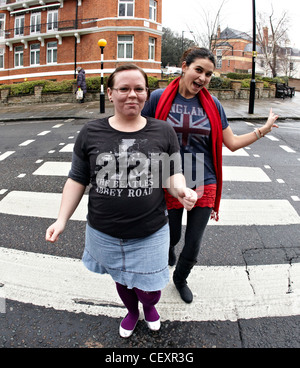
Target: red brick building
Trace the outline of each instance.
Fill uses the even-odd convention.
[[[110,73],[120,64],[126,62],[132,62],[142,67],[148,75],[160,77],[161,70],[162,6],[162,0],[0,0],[0,84],[18,83],[26,80],[37,80],[42,79],[57,80],[70,79],[74,78],[76,67],[80,66],[84,68],[87,76],[93,76],[100,75],[100,49],[96,41],[102,38],[106,39],[107,45],[104,50],[104,74]]]
[[[222,73],[237,72],[239,73],[244,72],[248,72],[252,67],[252,38],[247,34],[227,27],[222,33],[219,27],[218,32],[216,39],[214,41],[214,53],[216,57],[217,66],[216,67],[216,72]]]

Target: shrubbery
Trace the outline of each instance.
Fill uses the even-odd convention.
[[[71,80],[55,81],[44,80],[34,81],[26,81],[21,83],[6,85],[0,85],[0,89],[10,89],[9,95],[14,96],[28,94],[34,94],[34,87],[37,85],[43,86],[42,93],[65,93],[72,92],[74,84],[76,84],[76,79]],[[224,77],[212,77],[209,88],[214,89],[230,89],[231,81],[234,80],[242,80],[242,88],[250,88],[251,76],[252,75],[239,73],[229,73]],[[87,77],[86,80],[87,88],[88,92],[96,92],[100,91],[101,83],[101,77]],[[264,87],[268,89],[270,82],[288,83],[287,82],[286,78],[276,77],[278,78],[271,78],[256,76],[256,80],[264,81]],[[150,89],[154,89],[158,88],[158,79],[149,75],[148,80]],[[104,87],[106,90],[107,80],[106,75],[104,78]],[[175,78],[171,76],[168,80],[169,83]]]

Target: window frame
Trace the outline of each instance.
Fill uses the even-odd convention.
[[[47,43],[47,64],[50,65],[57,64],[57,53],[58,48],[57,41],[51,41]],[[55,46],[54,47],[50,47],[50,44],[55,44]],[[50,58],[51,60],[49,62],[49,51],[50,53]],[[56,60],[54,60],[54,56],[55,54],[55,58]]]
[[[119,0],[118,5],[118,17],[124,18],[127,17],[133,18],[135,15],[135,0]],[[120,14],[121,12],[121,7],[124,6],[124,15]],[[128,14],[130,10],[131,6],[132,8],[132,15],[130,15]]]
[[[37,34],[41,32],[41,12],[32,12],[30,18],[30,34]]]
[[[155,53],[156,39],[153,37],[149,37],[148,46],[148,60],[155,61]]]
[[[133,60],[134,52],[134,36],[132,35],[118,35],[117,42],[117,60]],[[120,49],[121,46],[124,46],[123,52],[122,52],[124,57],[120,57],[119,55],[121,50]],[[131,37],[131,40],[120,40],[121,37]],[[131,48],[131,57],[127,57],[127,52],[130,51],[130,46]]]
[[[15,17],[15,25],[14,32],[15,36],[23,36],[24,34],[25,19],[25,15],[20,15]],[[21,24],[18,24],[19,23]]]
[[[156,22],[157,20],[157,1],[155,0],[149,0],[149,20],[154,21]]]
[[[57,31],[58,29],[58,10],[56,9],[54,10],[48,10],[47,15],[47,32]],[[50,17],[51,19],[51,20],[49,19]]]
[[[30,66],[35,66],[40,65],[40,43],[34,43],[30,45]],[[32,57],[34,54],[34,62],[32,62]],[[38,46],[38,48],[34,49],[33,46]],[[38,58],[38,63],[37,61]]]
[[[14,49],[14,67],[16,68],[20,68],[24,66],[24,50],[23,46],[15,46]],[[18,60],[18,63],[15,62]]]

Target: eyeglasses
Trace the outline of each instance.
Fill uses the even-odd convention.
[[[148,88],[138,87],[133,88],[125,87],[121,87],[119,88],[111,88],[112,90],[116,90],[119,94],[124,95],[125,95],[129,94],[131,90],[135,90],[134,91],[137,95],[141,95],[147,92],[148,90]]]

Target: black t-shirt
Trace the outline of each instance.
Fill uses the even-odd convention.
[[[135,132],[121,132],[111,127],[107,118],[88,122],[82,129],[77,138],[74,148],[71,170],[69,174],[70,178],[84,185],[91,185],[89,193],[88,214],[87,218],[90,226],[112,236],[125,239],[149,236],[167,223],[167,214],[162,185],[165,178],[177,173],[181,173],[181,161],[177,137],[173,129],[168,123],[151,118],[147,118],[147,125],[142,129]]]

